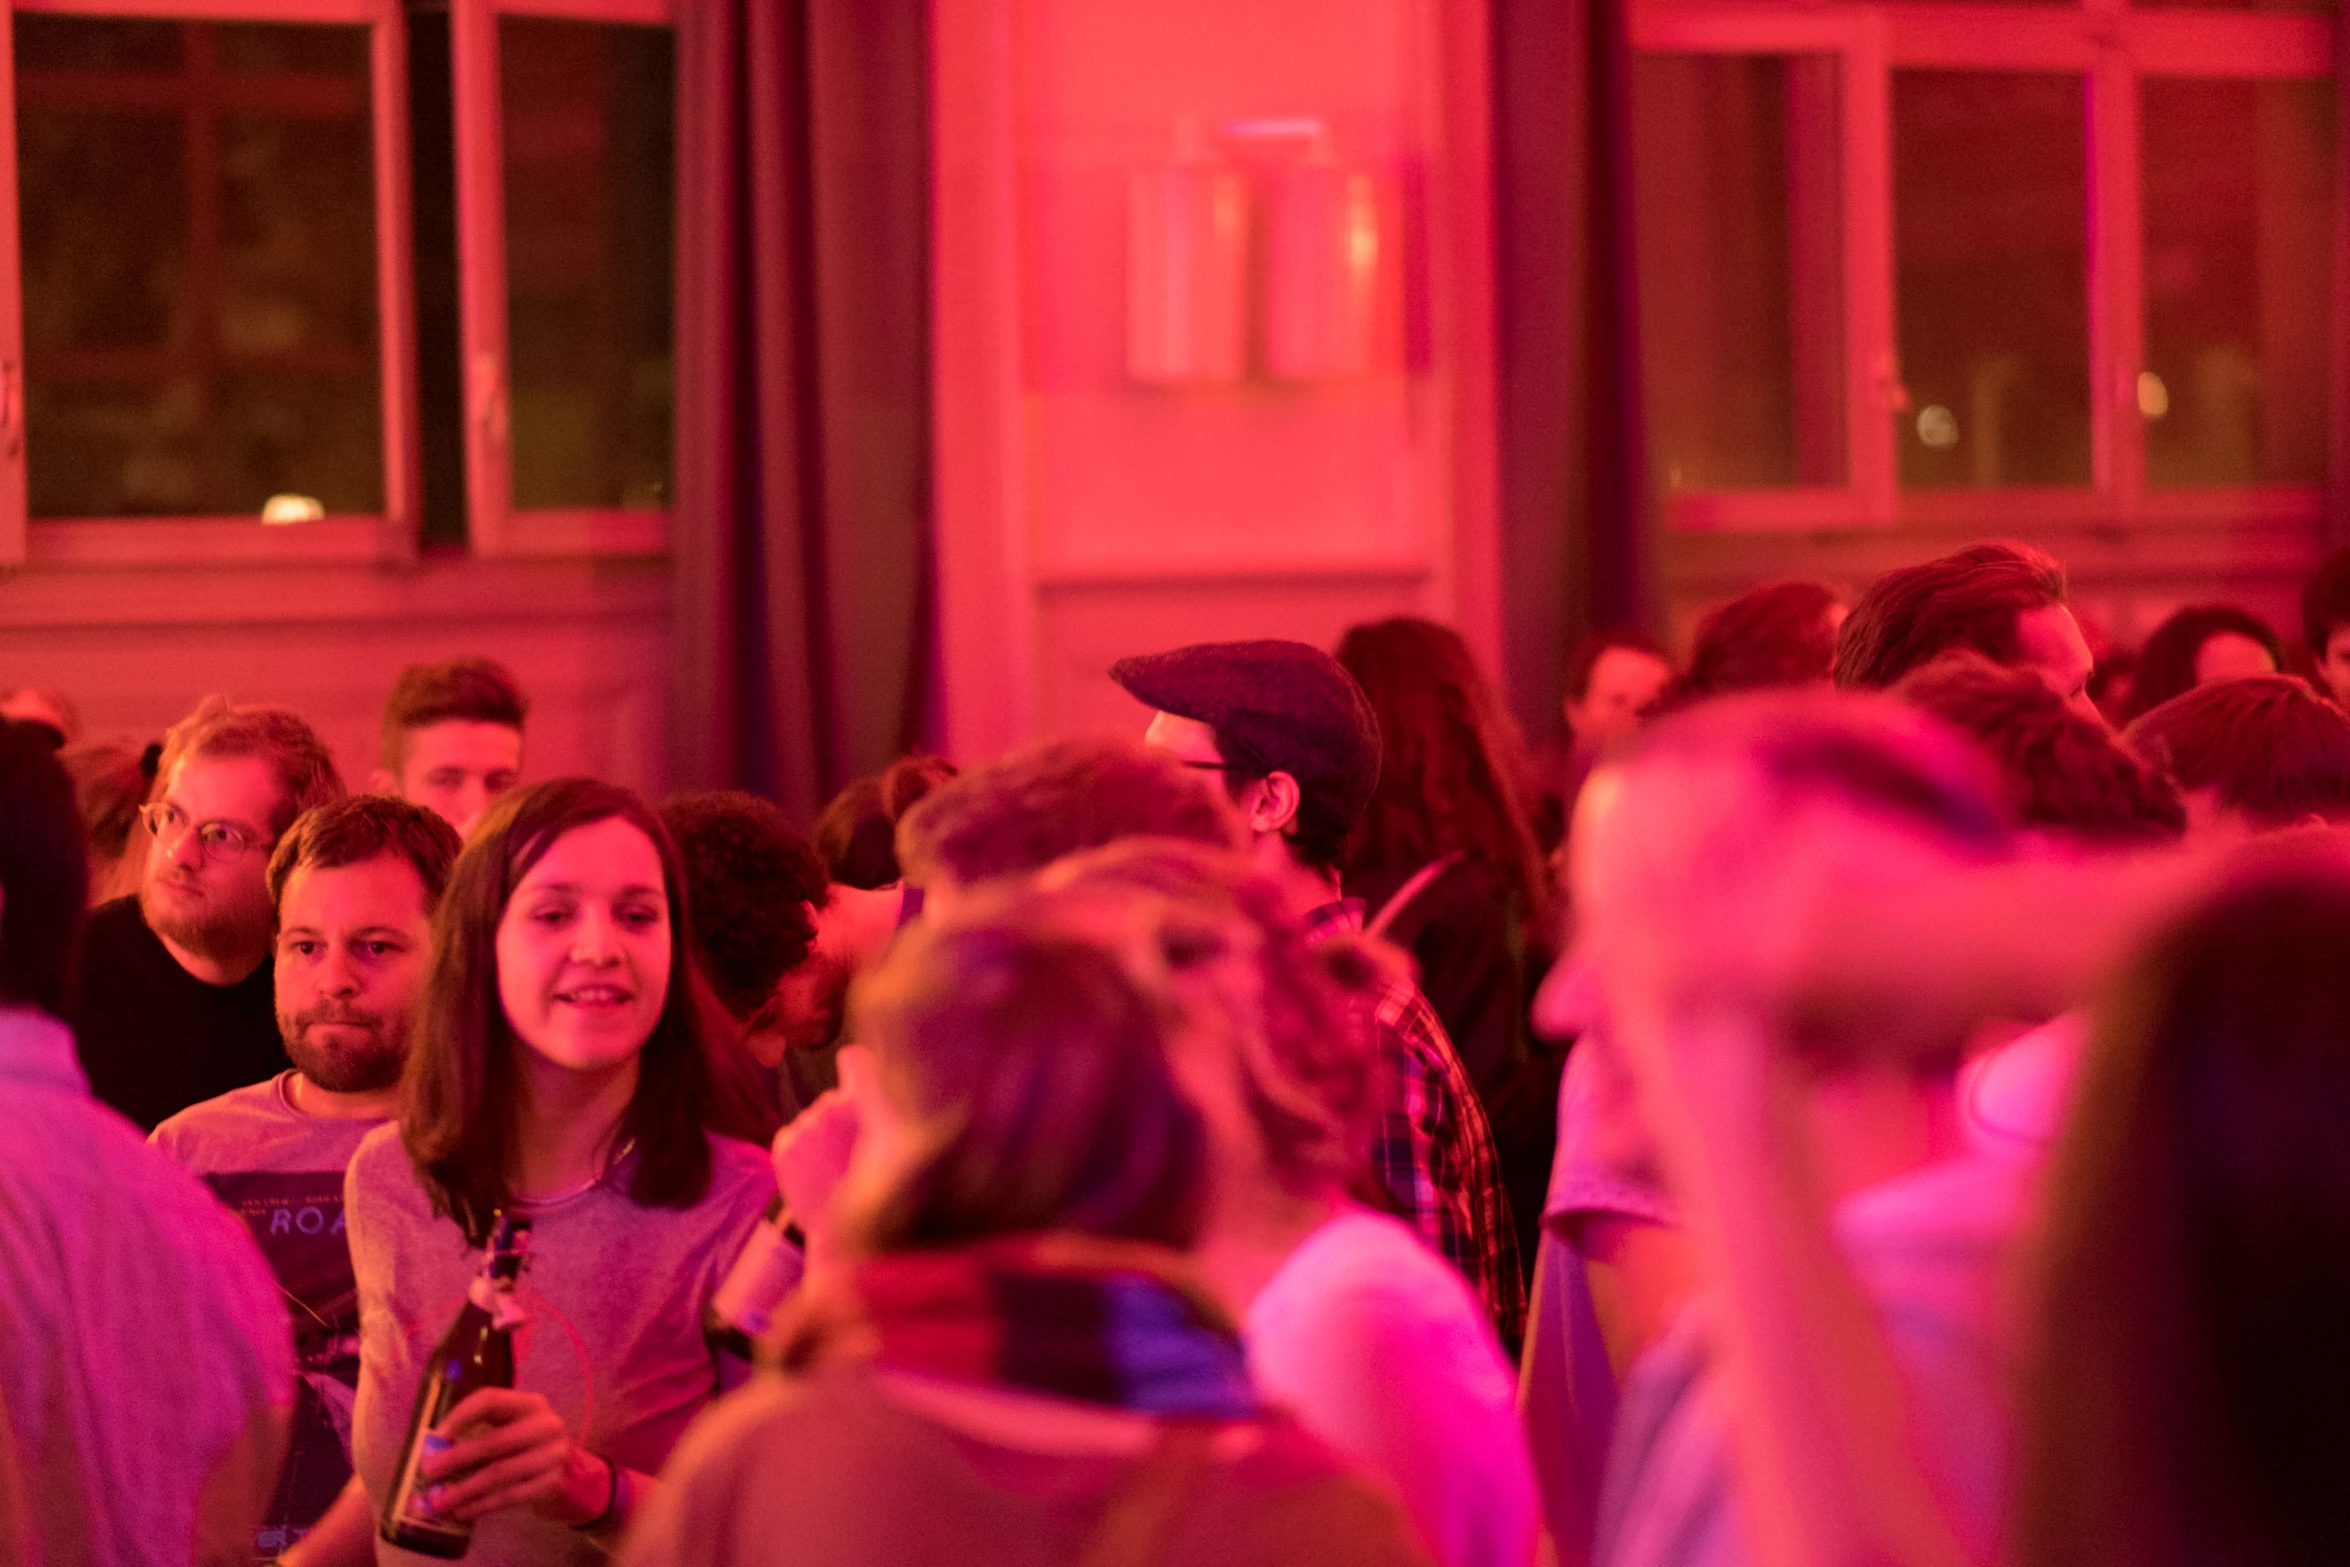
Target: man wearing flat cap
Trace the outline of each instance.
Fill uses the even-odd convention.
[[[1299,641],[1262,640],[1199,644],[1117,662],[1111,679],[1155,711],[1144,739],[1193,768],[1217,772],[1249,830],[1253,855],[1294,891],[1295,911],[1317,936],[1362,930],[1363,904],[1340,896],[1339,864],[1349,834],[1371,799],[1379,774],[1381,747],[1376,717],[1355,679],[1329,654]],[[1464,1068],[1435,1013],[1416,986],[1405,980],[1392,987],[1376,1008],[1389,1094],[1372,1144],[1374,1171],[1392,1206],[1476,1287],[1504,1343],[1515,1352],[1523,1326],[1524,1292],[1514,1232],[1489,1123]]]

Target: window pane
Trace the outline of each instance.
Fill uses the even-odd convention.
[[[1643,53],[1634,75],[1636,223],[1644,382],[1651,443],[1667,488],[1686,490],[1844,483],[1846,472],[1836,62],[1833,58]]]
[[[2310,81],[2148,80],[2141,82],[2146,368],[2138,387],[2150,483],[2176,485],[2322,480],[2327,446],[2333,96],[2330,84]]]
[[[670,483],[672,386],[671,265],[673,214],[672,39],[666,29],[509,17],[499,19],[508,285],[513,501],[516,507],[655,507],[667,504]]]
[[[164,22],[22,14],[15,19],[30,508],[34,517],[257,514],[274,494],[308,495],[333,512],[379,511],[383,494],[368,48],[365,28]]]
[[[1907,406],[1896,410],[1901,483],[1909,488],[2082,483],[2091,481],[2086,292],[2085,88],[2080,76],[1905,71],[1893,75],[1897,334]]]

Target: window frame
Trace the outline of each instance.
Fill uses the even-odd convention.
[[[0,7],[0,567],[373,561],[405,566],[417,557],[422,458],[418,441],[407,109],[407,39],[401,0],[10,0]],[[336,514],[294,526],[264,527],[248,515],[38,519],[28,516],[14,17],[18,13],[157,20],[362,25],[368,27],[372,186],[374,198],[384,503],[381,513]]]
[[[655,555],[666,550],[672,508],[523,508],[513,505],[504,202],[504,152],[497,20],[508,15],[586,22],[675,27],[673,0],[451,0],[452,90],[455,114],[459,286],[469,537],[472,554],[488,557]]]
[[[2335,15],[2136,7],[2123,0],[2038,5],[1898,0],[1821,7],[1763,0],[1627,0],[1628,29],[1634,54],[1834,55],[1838,60],[1847,469],[1845,485],[1666,492],[1662,504],[1667,527],[1680,532],[1772,532],[1905,527],[2030,529],[2076,525],[2173,527],[2274,520],[2320,523],[2325,511],[2325,483],[2155,487],[2146,481],[2144,428],[2135,397],[2145,340],[2138,80],[2149,75],[2242,80],[2335,78]],[[1907,68],[2077,73],[2086,91],[2088,354],[2092,475],[2088,485],[1902,489],[1893,416],[1900,387],[1894,275],[1891,72]],[[2349,194],[2338,159],[2333,178],[2337,236]]]

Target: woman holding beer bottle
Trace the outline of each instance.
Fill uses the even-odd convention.
[[[690,958],[680,863],[656,817],[632,792],[586,779],[560,779],[515,792],[493,809],[459,861],[436,923],[433,969],[405,1077],[403,1119],[363,1142],[347,1175],[346,1209],[361,1312],[361,1377],[352,1433],[357,1480],[319,1527],[284,1559],[294,1566],[416,1559],[391,1540],[487,1564],[593,1563],[641,1503],[686,1423],[719,1391],[722,1365],[703,1337],[704,1308],[776,1191],[765,1149],[730,1136],[758,1136],[756,1112],[706,1033]],[[512,1327],[511,1387],[472,1371],[438,1423],[410,1422],[420,1392],[446,1403],[439,1349],[468,1304],[492,1308]],[[505,1267],[511,1301],[484,1292],[513,1219],[527,1220],[527,1259]]]

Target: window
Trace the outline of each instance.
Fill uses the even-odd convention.
[[[1632,0],[1635,232],[1649,432],[1669,522],[1682,528],[1856,527],[1918,522],[1984,526],[2319,516],[2327,446],[2335,151],[2332,17],[2276,4],[2186,7],[2090,0],[2080,4]]]
[[[17,220],[0,228],[0,562],[411,558],[421,542],[467,544],[478,554],[659,550],[670,485],[673,61],[666,0],[211,0],[18,0],[0,13],[0,206]]]

